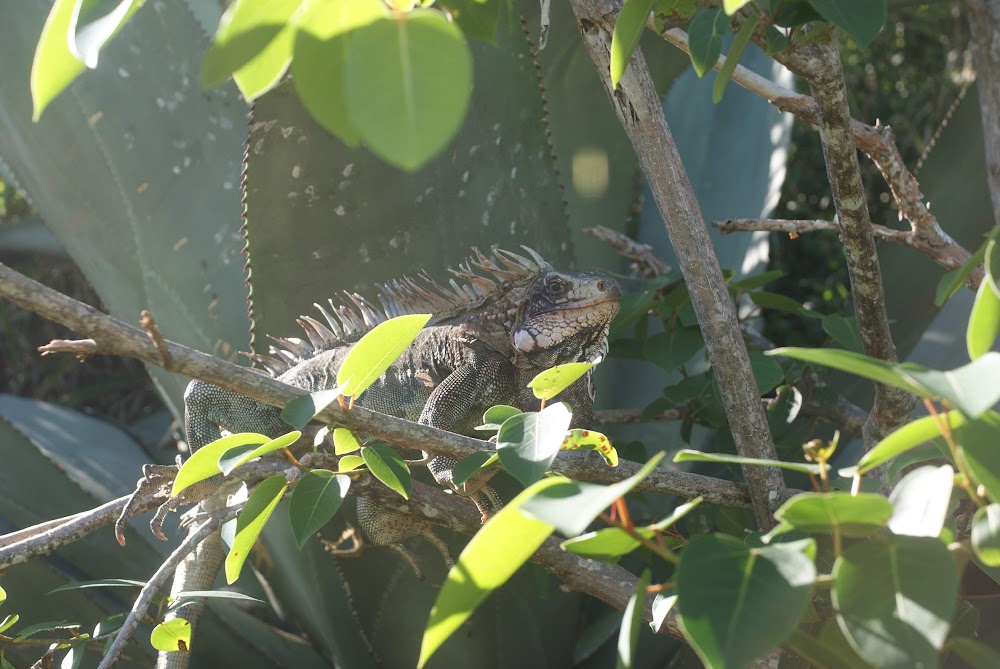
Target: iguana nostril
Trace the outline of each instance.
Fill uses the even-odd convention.
[[[606,286],[603,280],[599,280],[596,285],[597,290],[601,292],[605,292],[606,290]]]

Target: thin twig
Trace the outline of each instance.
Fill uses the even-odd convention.
[[[125,646],[138,626],[154,598],[181,562],[202,540],[220,527],[225,522],[237,514],[238,507],[226,508],[225,512],[213,517],[190,533],[162,564],[142,589],[131,610],[119,631],[111,647],[100,663],[97,669],[110,669],[117,661],[123,651]]]
[[[821,220],[756,219],[728,219],[723,221],[713,221],[712,225],[720,230],[722,234],[728,234],[736,232],[761,231],[786,233],[794,235],[818,231],[827,231],[840,232],[840,228],[836,222]],[[877,238],[905,245],[913,245],[914,236],[912,231],[895,230],[882,225],[872,224],[872,232]]]

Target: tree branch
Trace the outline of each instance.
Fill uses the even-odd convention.
[[[853,143],[876,164],[890,189],[902,215],[911,226],[909,241],[904,243],[925,254],[938,264],[949,270],[957,269],[970,257],[971,253],[944,232],[926,204],[918,181],[906,167],[895,143],[891,127],[880,125],[872,127],[851,118],[850,129]],[[812,97],[794,92],[740,65],[736,65],[731,80],[766,100],[783,112],[788,112],[809,123],[818,124],[819,114],[816,102]],[[685,52],[690,52],[687,34],[677,27],[658,34]],[[776,54],[775,58],[798,74],[808,78],[805,68],[793,56]],[[966,283],[973,290],[977,289],[984,276],[983,266],[979,265],[969,276]],[[716,70],[720,69],[727,59],[721,55],[715,66]],[[655,26],[651,20],[647,26],[656,32]]]
[[[581,34],[621,123],[629,137],[663,219],[691,297],[719,385],[737,450],[744,457],[775,458],[773,443],[757,393],[745,345],[739,330],[735,312],[696,199],[662,112],[660,102],[641,51],[637,49],[617,88],[611,85],[609,73],[612,33],[620,6],[612,0],[571,0]],[[750,486],[757,522],[763,530],[773,526],[772,505],[784,496],[785,486],[780,472],[764,468],[746,467],[743,472]]]
[[[48,288],[0,264],[0,295],[25,308],[89,337],[86,349],[87,354],[124,355],[158,366],[163,357],[144,332]],[[426,451],[459,459],[478,451],[494,448],[486,442],[368,410],[357,405],[348,412],[334,404],[321,413],[317,420],[341,424],[404,448]],[[304,392],[253,370],[232,364],[165,339],[162,348],[168,352],[172,371],[203,380],[270,405],[282,407]],[[700,494],[713,503],[748,506],[747,488],[741,484],[665,469],[657,469],[655,477],[640,485],[639,490],[692,497]],[[551,468],[560,473],[572,471],[574,476],[593,481],[610,482],[625,479],[639,468],[631,463],[622,463],[617,469],[610,469],[598,458],[578,461],[587,454],[563,452]],[[43,347],[48,351],[76,352],[72,341],[61,341]]]
[[[1000,36],[997,29],[1000,24],[1000,3],[995,0],[963,0],[972,38],[970,45],[976,72],[985,143],[987,181],[993,206],[995,224],[1000,225]]]

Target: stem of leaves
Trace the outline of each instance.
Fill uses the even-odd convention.
[[[957,480],[959,485],[979,507],[985,506],[984,500],[980,497],[971,483],[972,479],[964,459],[959,451],[950,426],[945,418],[936,409],[932,401],[927,398],[923,398],[923,402],[929,413],[933,416],[948,447],[956,466],[962,474]]]

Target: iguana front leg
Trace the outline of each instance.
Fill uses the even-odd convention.
[[[511,362],[499,354],[482,354],[457,369],[438,385],[429,397],[419,418],[419,422],[441,429],[462,434],[472,434],[472,428],[479,424],[484,411],[498,402],[509,402],[515,391],[515,371]],[[484,520],[504,506],[500,496],[488,482],[492,474],[471,479],[461,492],[471,498],[483,515]],[[458,461],[440,456],[429,460],[428,467],[438,484],[455,488],[451,473]]]

